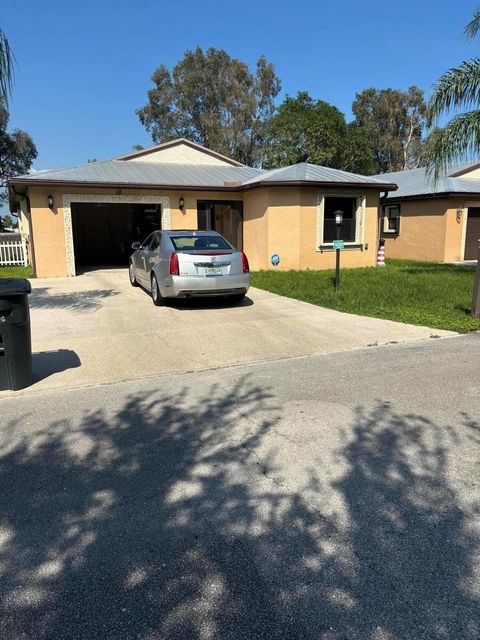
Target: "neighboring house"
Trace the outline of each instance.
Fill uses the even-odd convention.
[[[387,182],[391,181],[398,185],[398,190],[382,198],[383,218],[381,224],[380,234],[385,240],[385,257],[431,261],[452,262],[478,259],[478,241],[480,237],[480,165],[469,162],[453,166],[435,183],[432,177],[427,174],[425,168],[382,174],[374,177]]]
[[[90,265],[127,264],[131,242],[144,239],[153,229],[216,229],[236,246],[245,249],[253,269],[272,269],[271,258],[274,253],[280,254],[279,269],[318,269],[334,267],[335,257],[332,242],[336,236],[334,212],[340,209],[344,212],[342,236],[346,243],[342,263],[346,267],[375,265],[378,236],[379,194],[397,188],[389,179],[367,177],[309,164],[300,164],[276,170],[264,171],[244,166],[238,162],[183,139],[179,139],[106,161],[90,163],[72,168],[34,173],[9,179],[11,211],[18,211],[22,230],[29,231],[33,250],[34,268],[38,277],[76,275],[77,269]]]

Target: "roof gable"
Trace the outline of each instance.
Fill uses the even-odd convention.
[[[245,165],[237,161],[185,139],[181,138],[120,156],[114,159],[117,160],[140,162],[153,162],[195,165],[222,166],[235,166],[240,167]]]
[[[456,170],[454,173],[450,173],[448,177],[460,177],[463,179],[480,179],[480,163],[475,163],[473,164],[469,163],[468,165],[460,170]]]

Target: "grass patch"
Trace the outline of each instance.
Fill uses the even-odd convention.
[[[373,267],[341,270],[340,292],[334,293],[334,270],[314,271],[260,271],[252,273],[252,285],[275,293],[329,308],[351,313],[460,332],[480,330],[480,319],[470,317],[470,309],[475,269],[471,267],[457,267],[450,265],[399,260],[389,260],[384,268]]]
[[[0,278],[32,278],[34,277],[31,266],[13,266],[11,267],[0,267]]]

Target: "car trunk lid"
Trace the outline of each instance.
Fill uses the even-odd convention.
[[[189,251],[178,251],[179,269],[180,276],[220,277],[227,275],[239,274],[243,272],[241,255],[238,251],[228,250],[215,251],[211,250],[191,250]]]

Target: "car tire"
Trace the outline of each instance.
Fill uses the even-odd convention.
[[[138,285],[137,279],[136,279],[134,267],[132,262],[130,262],[129,267],[129,277],[130,283],[133,287],[137,287]]]
[[[242,294],[238,294],[232,295],[229,297],[230,301],[234,303],[235,304],[241,303],[244,299],[246,294],[244,293],[240,293]]]
[[[162,306],[166,303],[161,295],[158,285],[157,277],[152,273],[151,280],[151,294],[153,302],[155,306]]]

